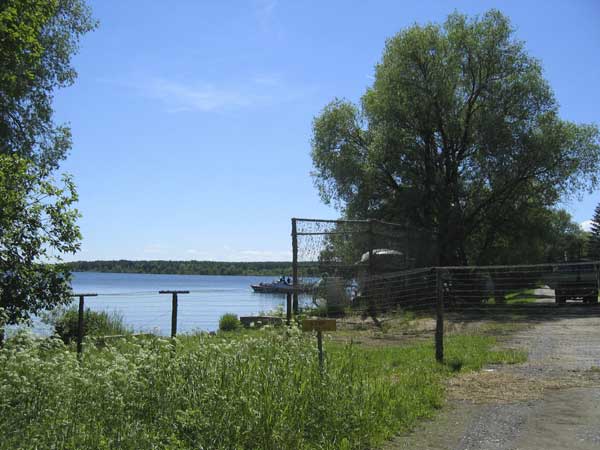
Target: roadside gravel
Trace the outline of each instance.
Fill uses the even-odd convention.
[[[464,450],[528,450],[532,449],[559,450],[571,449],[576,450],[600,449],[600,309],[571,305],[557,309],[556,316],[520,331],[504,342],[503,346],[526,349],[529,353],[529,360],[521,365],[491,367],[477,374],[466,374],[451,381],[448,387],[449,401],[447,407],[432,421],[424,424],[409,435],[396,437],[385,449],[437,450],[441,449]]]

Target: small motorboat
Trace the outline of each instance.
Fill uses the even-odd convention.
[[[310,284],[302,283],[298,284],[295,289],[290,279],[286,280],[282,278],[278,281],[274,281],[270,283],[266,283],[252,284],[251,287],[254,292],[261,293],[278,293],[276,294],[293,292],[295,291],[301,293],[309,292],[314,286],[314,284]]]

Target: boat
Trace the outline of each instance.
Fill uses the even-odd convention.
[[[295,289],[293,285],[290,281],[283,279],[278,280],[280,281],[274,281],[270,283],[266,283],[252,284],[251,287],[254,292],[261,293],[275,293],[277,294],[294,292],[303,293],[309,292],[314,286],[314,284],[301,283],[297,285]]]

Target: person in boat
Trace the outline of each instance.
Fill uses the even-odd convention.
[[[290,285],[292,284],[292,281],[290,277],[288,277],[286,281],[287,284]]]

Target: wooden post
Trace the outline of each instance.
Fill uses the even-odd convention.
[[[291,324],[292,310],[292,294],[291,292],[287,292],[286,297],[286,322],[288,326]]]
[[[297,229],[297,221],[296,217],[291,219],[292,225],[292,253],[293,257],[292,264],[293,292],[293,310],[295,315],[297,315],[299,307],[298,302],[298,295],[297,291],[298,285],[298,252]]]
[[[178,304],[178,294],[189,294],[189,290],[161,290],[158,294],[172,294],[172,305],[171,328],[171,336],[172,338],[176,337],[177,331],[177,326]]]
[[[76,344],[78,358],[81,358],[82,353],[83,349],[83,340],[85,333],[84,308],[84,297],[97,296],[97,293],[78,293],[76,294],[71,294],[71,297],[79,297],[78,314],[78,326]]]
[[[322,370],[323,364],[324,359],[323,352],[322,331],[336,331],[336,327],[337,328],[335,319],[306,319],[302,321],[302,331],[317,331],[317,338],[319,365]]]
[[[441,363],[444,361],[444,345],[443,341],[444,333],[444,300],[443,283],[440,268],[436,268],[436,295],[437,299],[436,304],[436,325],[435,338],[436,360]]]
[[[173,293],[172,296],[172,307],[171,328],[171,336],[172,338],[176,336],[177,330],[177,322],[178,306],[178,302],[177,293]]]

